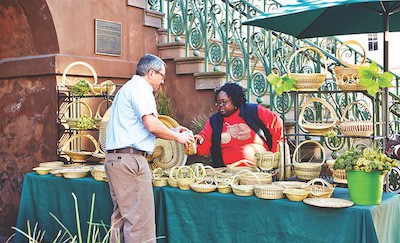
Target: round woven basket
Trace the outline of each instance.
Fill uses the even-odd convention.
[[[326,162],[328,166],[328,167],[332,173],[333,181],[336,183],[347,184],[346,170],[344,169],[334,169],[333,166],[335,162],[335,160],[327,160]]]
[[[157,187],[161,187],[169,185],[168,184],[168,177],[165,177],[164,174],[165,174],[163,170],[161,168],[157,168],[152,171],[152,180],[153,186]]]
[[[94,118],[95,123],[93,124],[95,124],[95,128],[99,130],[100,130],[102,119],[103,121],[103,117],[101,115],[101,110],[104,103],[108,102],[112,103],[112,100],[102,100],[104,101],[100,102],[96,111]],[[111,107],[108,107],[106,111],[107,113],[107,110]],[[108,120],[107,121],[108,123]]]
[[[321,51],[314,47],[308,46],[300,48],[292,54],[289,60],[287,69],[288,71],[288,76],[296,80],[296,83],[295,88],[299,91],[317,91],[324,82],[325,82],[327,71],[326,66],[327,68],[327,61],[325,56]],[[291,64],[294,58],[300,53],[305,51],[307,50],[311,50],[319,54],[325,66],[325,71],[322,73],[291,73]]]
[[[302,189],[303,189],[310,192],[309,197],[314,198],[330,198],[332,195],[334,191],[334,187],[331,184],[324,180],[320,178],[315,178],[306,183],[308,184],[306,184]]]
[[[247,160],[240,160],[238,161],[233,163],[226,166],[226,172],[232,173],[236,173],[246,170],[254,172],[258,172],[259,170],[256,166],[254,162]],[[238,166],[241,165],[243,164],[246,166]]]
[[[242,171],[244,172],[240,175],[240,185],[252,185],[271,184],[272,182],[272,175],[269,173],[257,172],[245,171],[247,172]]]
[[[260,152],[255,153],[254,158],[254,159],[256,166],[262,170],[267,171],[274,169],[279,167],[279,163],[281,159],[281,153],[279,152],[274,153],[270,151],[260,153]]]
[[[307,198],[310,193],[311,192],[303,189],[295,189],[291,188],[293,189],[287,189],[283,191],[283,192],[289,200],[294,201],[301,201],[306,198]]]
[[[358,71],[359,67],[365,63],[366,59],[366,51],[359,42],[353,40],[349,40],[341,44],[337,52],[337,56],[339,60],[344,66],[341,66],[333,68],[336,81],[339,89],[346,91],[357,91],[366,90],[366,87],[359,85],[359,76]],[[364,57],[359,65],[350,64],[344,61],[342,58],[344,52],[343,48],[351,44],[357,45],[362,48],[363,53],[362,57]]]
[[[370,120],[351,120],[347,118],[346,117],[351,107],[355,105],[360,105],[366,109],[371,117],[372,117],[372,113],[368,106],[365,103],[361,102],[353,102],[349,104],[348,104],[343,112],[342,116],[342,120],[339,124],[339,129],[341,133],[345,136],[370,136],[373,132],[374,127],[373,122],[370,118]]]
[[[61,150],[63,152],[70,157],[71,160],[76,163],[83,163],[94,153],[98,153],[100,149],[99,145],[95,138],[92,135],[79,133],[72,136],[68,139],[62,147]],[[87,138],[93,143],[95,147],[95,151],[89,152],[91,151],[83,151],[80,149],[69,149],[67,148],[77,147],[70,144],[72,143],[70,142],[79,140],[82,138]]]
[[[65,108],[65,109],[61,118],[65,118],[67,125],[68,123],[69,128],[78,128],[77,126],[79,119],[83,114],[82,113],[82,107],[86,107],[87,111],[86,115],[90,118],[92,118],[92,111],[90,107],[84,102],[80,101],[73,101],[68,104]]]
[[[194,183],[195,181],[195,175],[193,170],[188,166],[182,166],[178,168],[177,173],[177,181],[178,187],[182,190],[190,190],[190,184]]]
[[[200,163],[195,163],[190,166],[194,172],[195,176],[195,180],[198,181],[199,181],[206,177],[207,176],[207,172],[206,172],[204,164]]]
[[[252,185],[239,185],[240,175],[240,173],[237,173],[231,178],[230,185],[234,194],[238,196],[250,196],[254,194],[254,186]]]
[[[93,83],[90,82],[85,79],[89,86],[89,90],[90,90],[92,85],[96,85],[98,80],[97,74],[95,70],[92,66],[85,62],[81,61],[77,61],[69,64],[64,70],[62,75],[62,79],[61,81],[64,86],[71,90],[71,89],[78,81],[77,77],[73,80],[72,80],[68,78],[67,77],[68,72],[74,67],[77,66],[83,66],[87,68],[91,73],[93,77]]]
[[[179,168],[179,166],[174,166],[169,170],[168,174],[169,176],[167,181],[168,183],[171,187],[176,187],[174,188],[178,187],[177,175],[177,171]]]
[[[41,162],[39,165],[39,167],[42,167],[51,168],[51,169],[59,167],[63,165],[64,163],[61,161],[49,161],[47,162]]]
[[[293,160],[294,172],[297,178],[303,180],[311,180],[315,178],[319,177],[321,171],[322,165],[325,161],[326,158],[325,151],[322,145],[318,142],[314,140],[306,140],[302,142],[296,147],[296,148],[293,154]],[[302,163],[298,162],[299,151],[300,147],[307,143],[313,143],[317,145],[321,149],[322,159],[321,163],[303,162]]]
[[[223,194],[227,194],[232,192],[232,189],[230,185],[229,186],[229,182],[217,182],[217,188],[219,192]]]
[[[215,191],[217,187],[214,183],[206,183],[206,180],[202,180],[194,183],[190,184],[190,187],[193,191],[201,193],[206,193]]]
[[[62,170],[62,175],[63,173],[64,178],[73,179],[78,178],[82,178],[87,176],[90,170],[89,168],[86,169],[82,168],[78,168],[74,169],[73,168],[69,169],[66,169]]]
[[[320,136],[330,131],[337,125],[339,121],[337,117],[336,113],[333,108],[329,103],[322,99],[317,97],[313,97],[315,98],[308,99],[302,107],[302,108],[299,115],[299,126],[303,129],[307,131],[311,135],[316,135]],[[333,121],[328,122],[326,121],[322,121],[311,123],[306,120],[305,120],[304,116],[305,110],[309,104],[313,102],[317,102],[323,104],[329,111],[333,119]]]
[[[263,199],[280,199],[284,198],[284,192],[283,194],[284,188],[278,186],[270,185],[257,185],[255,186],[254,187],[254,192],[257,197]]]

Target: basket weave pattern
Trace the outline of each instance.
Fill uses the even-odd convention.
[[[339,129],[341,133],[345,136],[368,136],[372,134],[374,128],[372,120],[350,120],[346,117],[348,112],[352,106],[356,105],[360,105],[364,107],[369,113],[372,118],[372,114],[368,106],[362,102],[353,102],[349,104],[348,104],[343,112],[342,117],[343,120],[339,123]]]
[[[309,197],[314,198],[330,198],[332,195],[334,191],[334,187],[331,184],[324,180],[320,178],[316,178],[312,180],[311,179],[308,183],[307,181],[306,187],[301,188],[310,192]]]
[[[254,192],[257,197],[263,199],[280,199],[284,198],[284,192],[283,194],[284,188],[278,186],[270,185],[257,185],[255,186],[254,187]]]
[[[314,140],[306,140],[302,142],[296,147],[296,148],[293,154],[294,168],[294,172],[297,178],[304,180],[311,180],[315,178],[319,177],[321,171],[322,165],[322,163],[324,163],[326,158],[325,151],[322,145],[318,142]],[[321,150],[322,156],[322,162],[320,163],[305,162],[301,163],[297,161],[298,159],[298,155],[300,147],[307,143],[313,143],[317,145],[318,145]]]

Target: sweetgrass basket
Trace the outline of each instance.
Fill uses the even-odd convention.
[[[321,171],[322,165],[325,161],[326,157],[325,151],[322,145],[318,142],[314,140],[306,140],[302,142],[296,147],[296,148],[293,154],[293,160],[294,172],[297,178],[303,180],[310,180],[319,177]],[[298,156],[299,158],[299,150],[305,143],[311,143],[315,144],[320,148],[322,156],[322,159],[321,163],[305,162],[300,162]]]
[[[308,99],[303,105],[299,115],[299,122],[298,122],[300,127],[305,130],[311,135],[323,135],[328,132],[332,130],[338,123],[338,119],[336,114],[332,106],[327,102],[321,98],[315,97],[314,98]],[[311,122],[307,121],[304,117],[305,111],[308,105],[313,102],[315,102],[323,104],[329,111],[333,119],[332,121],[323,121]]]
[[[191,165],[190,166],[194,172],[194,176],[196,181],[200,181],[201,180],[207,176],[207,173],[204,164],[200,163],[195,163]]]
[[[97,166],[93,166],[90,168],[90,172],[93,178],[98,181],[105,181],[105,180],[107,177],[105,172],[105,168],[104,165],[95,165]]]
[[[89,86],[89,89],[92,94],[97,95],[111,95],[115,92],[116,88],[116,86],[113,81],[109,80],[105,80],[105,81],[99,84],[94,84]]]
[[[165,178],[163,169],[159,168],[157,168],[152,171],[152,180],[153,186],[157,187],[161,187],[169,185],[168,184],[168,177],[166,177]]]
[[[104,101],[100,102],[97,108],[94,118],[93,118],[95,122],[94,124],[96,129],[100,130],[102,119],[103,121],[103,117],[101,115],[101,110],[103,106],[106,102],[108,102],[112,103],[112,100],[102,100]],[[106,111],[110,108],[109,106]]]
[[[296,83],[295,88],[299,91],[317,91],[320,87],[325,81],[327,72],[327,69],[325,68],[323,72],[321,73],[291,73],[291,64],[294,58],[300,53],[309,50],[311,50],[319,54],[325,66],[326,68],[327,67],[327,61],[325,56],[321,51],[314,47],[308,46],[300,48],[292,54],[289,60],[287,69],[288,71],[288,76],[296,80]]]
[[[206,193],[215,191],[217,187],[214,182],[209,180],[204,179],[199,181],[198,181],[194,183],[190,184],[190,187],[193,191],[201,193]]]
[[[270,173],[256,172],[247,171],[243,171],[240,176],[240,184],[243,185],[252,185],[267,184],[271,184],[272,182],[272,176]]]
[[[92,135],[79,133],[72,136],[67,140],[63,146],[62,145],[61,151],[68,155],[73,162],[82,163],[86,162],[87,159],[94,153],[95,153],[99,152],[100,148],[98,143],[94,137]],[[94,144],[95,150],[96,151],[86,151],[78,149],[70,149],[73,147],[79,147],[71,145],[72,140],[73,141],[79,140],[82,138],[87,138]]]
[[[373,132],[374,127],[372,119],[366,120],[356,120],[354,119],[350,120],[350,119],[346,117],[350,108],[356,105],[361,106],[366,109],[366,110],[369,114],[369,117],[372,117],[372,113],[368,106],[365,103],[361,102],[353,102],[349,104],[348,104],[344,110],[342,116],[342,120],[339,124],[339,129],[341,133],[345,136],[370,136]]]
[[[346,171],[345,169],[334,169],[333,166],[335,162],[335,160],[327,160],[326,162],[328,166],[328,167],[332,173],[333,180],[336,184],[337,183],[347,184],[347,180]]]
[[[227,194],[232,192],[232,189],[229,183],[230,182],[221,181],[223,182],[216,182],[218,191],[219,192],[223,194]]]
[[[283,192],[289,200],[294,201],[301,201],[306,198],[307,198],[310,193],[311,192],[303,189],[295,189],[291,188],[293,189],[287,189],[283,191]]]
[[[323,179],[319,178],[315,178],[306,183],[308,184],[306,184],[302,189],[303,189],[310,192],[309,197],[314,198],[330,198],[332,195],[334,191],[334,187],[328,182]]]
[[[255,185],[254,188],[254,192],[257,197],[263,199],[280,199],[284,198],[284,192],[283,194],[284,188],[278,186],[272,185]]]
[[[179,168],[179,166],[173,166],[168,172],[168,181],[167,179],[168,184],[172,187],[178,187],[177,175],[177,171]]]
[[[239,182],[241,174],[242,173],[236,173],[231,179],[230,184],[229,184],[232,189],[233,193],[238,196],[250,196],[254,194],[254,186],[252,185],[240,185]]]
[[[284,189],[299,189],[305,186],[306,184],[305,182],[295,181],[276,181],[271,183],[273,184],[271,185],[282,187]]]
[[[195,175],[193,170],[188,166],[182,166],[178,168],[176,176],[177,176],[177,181],[178,187],[182,190],[190,190],[190,184],[191,184],[195,182]]]
[[[79,117],[83,116],[82,111],[83,111],[83,107],[85,107],[87,113],[84,113],[90,118],[92,118],[92,111],[88,104],[82,101],[74,101],[72,102],[71,102],[66,106],[61,118],[64,118],[70,129],[71,128],[78,128],[77,125],[78,125]]]
[[[366,59],[366,51],[359,42],[353,40],[349,40],[341,44],[338,50],[337,56],[339,60],[345,66],[340,66],[333,68],[335,78],[338,86],[340,90],[347,91],[357,91],[366,90],[366,87],[359,85],[359,76],[358,71],[359,67],[365,63]],[[342,57],[345,52],[344,47],[351,44],[359,45],[363,52],[363,56],[362,54],[363,59],[359,65],[350,64],[343,60]]]
[[[280,152],[276,152],[274,153],[270,151],[265,151],[267,152],[259,152],[255,153],[254,158],[254,159],[256,166],[262,170],[267,171],[271,170],[278,167],[282,156]]]
[[[259,170],[256,166],[254,162],[247,160],[240,160],[238,161],[233,163],[226,166],[226,172],[233,173],[237,173],[241,171],[246,170],[254,172],[258,172]],[[239,166],[243,164],[246,166]]]
[[[89,86],[89,90],[90,90],[92,85],[96,85],[98,80],[97,74],[94,68],[89,64],[85,62],[81,61],[77,61],[69,64],[64,70],[62,75],[62,79],[61,81],[64,87],[68,88],[70,91],[78,81],[77,77],[76,79],[75,77],[74,80],[69,79],[67,75],[68,75],[68,73],[73,67],[78,66],[83,66],[87,68],[91,73],[93,77],[93,83],[90,82],[85,79]],[[81,73],[78,74],[81,75]]]

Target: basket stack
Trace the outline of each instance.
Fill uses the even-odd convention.
[[[357,109],[361,107],[365,108],[368,113],[368,116],[371,118],[372,116],[371,110],[369,108],[365,103],[361,102],[353,102],[349,104],[348,104],[343,112],[342,116],[342,120],[339,124],[339,128],[341,133],[345,136],[370,136],[373,132],[374,127],[372,119],[364,120],[349,119],[345,117],[349,114],[347,114],[351,107],[355,106]]]
[[[319,177],[321,171],[322,165],[325,161],[326,157],[325,156],[325,151],[321,144],[318,142],[314,140],[306,140],[302,142],[296,147],[296,148],[293,154],[294,168],[294,172],[297,178],[303,180],[311,180]],[[299,154],[299,150],[302,145],[306,144],[307,143],[313,143],[317,145],[318,145],[321,150],[322,156],[322,163],[304,162],[300,163],[299,158],[298,160]]]

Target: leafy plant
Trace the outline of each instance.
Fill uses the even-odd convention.
[[[77,128],[85,130],[93,128],[94,124],[94,119],[93,119],[89,117],[85,114],[86,115],[82,115],[78,120],[77,124]]]
[[[83,79],[82,79],[79,81],[72,87],[71,92],[73,94],[78,96],[82,96],[88,93],[89,91],[89,85],[87,81]]]
[[[164,88],[164,86],[161,86],[155,96],[157,106],[157,110],[158,114],[162,115],[166,115],[171,117],[174,118],[174,116],[172,108],[172,104],[170,98],[168,98]]]
[[[194,134],[198,134],[204,127],[209,118],[209,116],[208,116],[203,113],[193,118],[192,122],[191,129],[192,130]]]
[[[291,78],[286,74],[282,76],[277,75],[276,73],[272,72],[267,77],[268,82],[274,87],[275,92],[277,95],[281,95],[284,92],[288,92],[292,90],[296,90],[295,86],[297,81]]]
[[[385,72],[381,73],[381,71],[379,67],[378,67],[376,63],[372,62],[371,64],[367,66],[363,66],[359,67],[358,72],[358,73],[360,77],[360,85],[365,86],[369,94],[374,95],[377,93],[380,88],[384,88],[393,87],[392,83],[391,83],[394,77],[394,75],[388,72]]]
[[[397,160],[389,158],[386,154],[382,153],[379,149],[375,148],[368,147],[360,150],[355,147],[353,147],[348,150],[335,161],[333,168],[336,169],[344,169],[347,171],[363,171],[367,172],[378,171],[387,172],[393,167],[397,167],[398,165]]]

